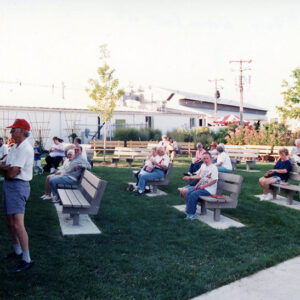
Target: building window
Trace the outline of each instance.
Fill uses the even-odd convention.
[[[190,128],[191,128],[195,127],[195,118],[190,118]]]
[[[118,127],[125,127],[126,123],[126,120],[122,119],[116,119],[115,122],[115,126]]]
[[[146,125],[148,128],[152,128],[152,117],[150,116],[146,116],[145,119]]]
[[[203,119],[199,119],[199,127],[203,127],[204,121],[203,123]]]

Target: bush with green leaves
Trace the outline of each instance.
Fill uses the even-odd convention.
[[[131,128],[122,127],[115,129],[114,140],[131,141],[129,140],[136,141],[157,141],[161,140],[161,131],[157,129],[145,128],[139,130],[135,128]]]

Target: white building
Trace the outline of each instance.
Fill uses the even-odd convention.
[[[25,118],[31,123],[33,139],[42,139],[45,147],[49,147],[52,143],[51,138],[56,135],[68,142],[69,136],[74,133],[86,143],[97,133],[98,119],[96,114],[88,110],[87,106],[93,102],[83,90],[65,90],[63,99],[60,91],[38,87],[32,88],[24,86],[13,86],[10,90],[5,86],[0,86],[0,136],[9,137],[9,131],[5,128],[17,118]],[[150,88],[146,90],[127,91],[124,99],[120,100],[115,111],[112,119],[108,125],[108,138],[113,138],[113,133],[116,127],[123,126],[140,128],[149,127],[160,130],[164,133],[179,128],[187,129],[208,126],[213,124],[214,116],[214,98],[210,97],[162,88]],[[244,103],[244,119],[248,121],[265,121],[267,111],[262,108]],[[218,105],[218,118],[230,114],[239,114],[239,102],[219,98]]]

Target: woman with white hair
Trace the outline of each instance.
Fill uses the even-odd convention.
[[[223,146],[219,145],[218,145],[216,149],[218,153],[217,160],[217,161],[215,164],[215,166],[217,166],[219,172],[228,173],[232,173],[233,170],[230,158],[226,152],[225,151]]]
[[[75,153],[74,149],[71,149],[67,151],[67,158],[65,159],[63,164],[55,174],[48,175],[46,179],[45,190],[46,190],[44,195],[41,196],[41,199],[45,200],[49,200],[53,198],[51,196],[50,179],[58,175],[63,175],[73,159],[75,155]]]
[[[197,150],[195,156],[195,157],[192,161],[191,165],[190,165],[188,173],[183,174],[189,176],[190,176],[199,170],[203,162],[202,160],[203,156],[203,155],[206,151],[203,147],[202,143],[199,142],[197,145]]]
[[[294,147],[291,151],[291,161],[294,163],[298,163],[296,164],[300,165],[300,139],[296,139],[295,142],[296,147]]]

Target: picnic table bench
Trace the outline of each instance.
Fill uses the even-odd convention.
[[[126,145],[128,146],[126,147],[133,148],[147,148],[147,147],[149,143],[149,141],[127,141]]]
[[[258,151],[253,149],[246,149],[234,147],[233,149],[231,146],[225,146],[225,150],[231,159],[235,159],[237,164],[242,162],[243,160],[246,164],[246,170],[249,171],[250,171],[250,165],[252,165],[256,164],[256,160],[258,157]]]
[[[195,146],[193,142],[179,142],[177,143],[179,148],[179,153],[188,154],[189,157],[191,157],[193,153],[197,152],[196,151]]]
[[[104,150],[104,141],[96,141],[92,140],[91,142],[90,140],[91,149],[93,149],[94,155],[95,158],[99,152],[103,152]],[[124,145],[124,141],[106,141],[106,151],[108,152],[112,152],[114,151],[116,147],[123,147]]]
[[[79,217],[81,214],[96,215],[99,209],[101,200],[106,187],[107,183],[106,181],[102,180],[87,170],[85,170],[77,187],[72,186],[71,189],[65,188],[59,188],[58,193],[63,207],[62,214],[70,214],[70,216],[73,220],[73,225],[79,225]]]
[[[127,162],[129,167],[131,168],[133,163],[134,159],[147,159],[147,158],[150,154],[150,150],[146,148],[134,148],[120,147],[116,147],[114,152],[114,156],[112,159],[112,164],[113,162],[117,168],[117,166],[121,158],[125,158],[126,162]]]
[[[221,209],[228,208],[235,208],[237,207],[239,192],[240,194],[241,186],[243,181],[243,177],[239,175],[219,172],[218,174],[217,189],[217,195],[223,195],[224,192],[229,192],[229,199],[221,198],[217,198],[210,196],[200,196],[199,198],[201,206],[201,214],[204,215],[207,213],[206,209],[213,209],[214,215],[214,221],[220,221],[220,217]]]
[[[294,180],[299,185],[295,184],[289,184],[285,185],[281,184],[275,184],[275,183],[270,185],[270,189],[272,193],[273,197],[273,199],[276,199],[277,194],[283,192],[281,193],[287,194],[287,204],[290,205],[293,203],[293,198],[295,193],[300,193],[300,167],[295,165],[293,165],[292,170],[289,175],[289,180]]]
[[[270,161],[271,158],[272,160],[272,146],[264,145],[263,146],[259,145],[247,145],[246,144],[245,149],[254,150],[258,151],[258,159],[265,161]]]

